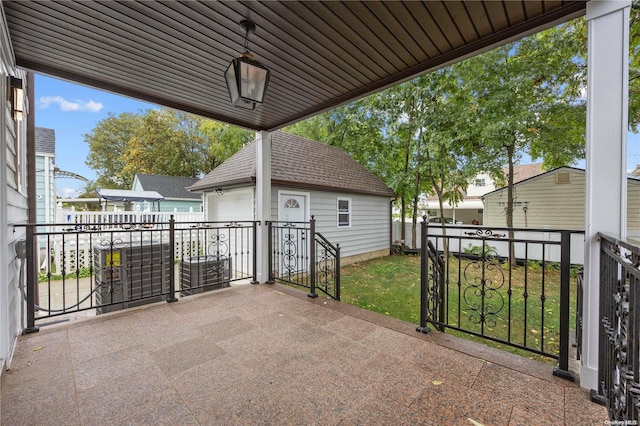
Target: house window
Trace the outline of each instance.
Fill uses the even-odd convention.
[[[476,178],[474,181],[474,186],[478,187],[482,187],[486,186],[486,183],[484,178]]]
[[[337,203],[337,227],[351,227],[351,198],[338,198]]]
[[[296,209],[300,208],[298,201],[292,198],[291,198],[285,201],[284,208],[289,208]]]

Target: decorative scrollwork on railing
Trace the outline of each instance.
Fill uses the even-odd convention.
[[[229,245],[227,235],[223,233],[219,234],[214,234],[209,237],[209,241],[207,247],[207,252],[210,256],[219,257],[223,257],[229,254]]]
[[[281,226],[284,228],[296,228],[296,224],[291,222],[287,222]]]
[[[466,284],[463,294],[469,321],[474,324],[482,324],[490,328],[496,327],[499,314],[505,306],[504,298],[500,291],[505,282],[504,274],[497,259],[498,255],[494,250],[488,250],[477,260],[470,262],[464,269],[463,277]]]
[[[119,226],[124,230],[131,230],[142,229],[146,228],[149,224],[139,223],[123,223]]]
[[[630,325],[629,322],[629,287],[626,285],[619,285],[617,293],[614,297],[615,305],[615,317],[612,324],[605,316],[602,321],[612,352],[613,370],[612,381],[609,385],[610,396],[609,409],[611,417],[617,419],[626,419],[627,413],[627,400],[629,387],[633,381],[633,374],[628,368],[628,333]]]
[[[316,240],[317,243],[320,248],[316,251],[317,261],[317,274],[316,276],[317,286],[321,288],[326,294],[334,295],[335,291],[335,279],[336,257],[336,253],[329,247],[320,241]]]
[[[282,272],[284,277],[291,278],[298,270],[298,261],[297,234],[289,232],[282,235],[282,265],[284,270]]]
[[[243,225],[237,222],[237,221],[233,221],[229,223],[224,225],[225,227],[230,228],[239,228],[243,226]]]
[[[427,297],[427,318],[433,321],[439,321],[439,314],[440,306],[443,302],[442,296],[440,293],[440,278],[436,264],[430,263],[428,267],[427,276],[427,286],[428,290]]]
[[[98,225],[86,224],[76,224],[71,227],[68,227],[62,228],[62,231],[67,232],[81,233],[86,232],[96,231],[100,230],[99,226]]]
[[[465,232],[465,234],[471,236],[476,236],[485,239],[492,238],[497,239],[501,238],[505,238],[507,236],[504,234],[494,234],[492,230],[490,229],[485,229],[479,228],[474,231],[469,232]]]
[[[205,229],[214,227],[210,224],[205,223],[201,222],[199,222],[189,226],[192,228]]]
[[[118,238],[110,239],[103,238],[98,241],[98,245],[99,245],[104,247],[109,246],[109,247],[119,245],[124,243],[122,239]]]

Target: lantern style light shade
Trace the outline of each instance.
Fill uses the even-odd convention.
[[[269,80],[270,71],[260,63],[254,60],[251,55],[246,52],[240,57],[232,60],[225,73],[225,77],[232,103],[235,106],[254,110],[257,106],[263,102]]]
[[[244,46],[245,52],[238,58],[232,60],[225,73],[225,78],[232,103],[235,106],[253,110],[260,104],[262,104],[269,80],[270,71],[264,66],[255,60],[253,56],[249,51],[249,35],[255,32],[256,27],[255,24],[247,20],[243,20],[238,24],[244,33]]]

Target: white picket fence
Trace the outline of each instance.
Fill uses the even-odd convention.
[[[205,217],[203,212],[155,212],[133,211],[104,212],[90,211],[78,211],[57,209],[56,224],[137,224],[143,223],[150,224],[169,222],[171,215],[176,222],[200,222],[204,221]]]

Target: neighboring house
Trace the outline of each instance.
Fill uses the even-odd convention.
[[[36,197],[37,223],[55,223],[56,219],[56,196],[55,173],[55,130],[46,128],[35,127],[35,145]]]
[[[585,170],[571,167],[561,167],[519,182],[514,187],[514,204],[513,225],[517,228],[544,228],[578,230],[583,230],[585,226]],[[506,227],[506,212],[507,188],[504,187],[484,195],[484,226]],[[633,178],[627,178],[627,227],[629,236],[640,236],[640,180]]]
[[[203,207],[202,198],[200,194],[188,191],[186,188],[191,186],[197,182],[198,178],[179,177],[149,174],[143,174],[139,173],[135,175],[132,187],[133,191],[154,191],[165,197],[159,204],[161,212],[203,212]],[[140,203],[134,203],[134,209],[138,208],[142,211],[150,210],[151,206],[145,201]]]
[[[315,141],[277,131],[272,134],[272,163],[271,167],[272,199],[271,219],[275,221],[304,222],[314,216],[316,221],[316,231],[322,233],[332,244],[340,244],[343,265],[358,260],[388,255],[390,250],[391,203],[395,194],[378,178],[340,149]],[[206,219],[213,221],[255,220],[256,145],[254,141],[237,153],[192,186],[189,190],[204,192]]]
[[[493,191],[497,188],[496,183],[490,175],[486,173],[480,173],[469,182],[464,199],[454,207],[446,201],[443,205],[444,209],[443,216],[467,224],[472,224],[475,218],[481,226],[484,224],[483,214],[484,206],[482,198],[485,194]],[[542,163],[537,163],[533,164],[519,165],[514,166],[514,182],[519,182],[543,173],[542,168]],[[438,197],[429,196],[422,204],[426,204],[429,217],[440,216]],[[508,175],[508,169],[504,167],[505,183]]]

